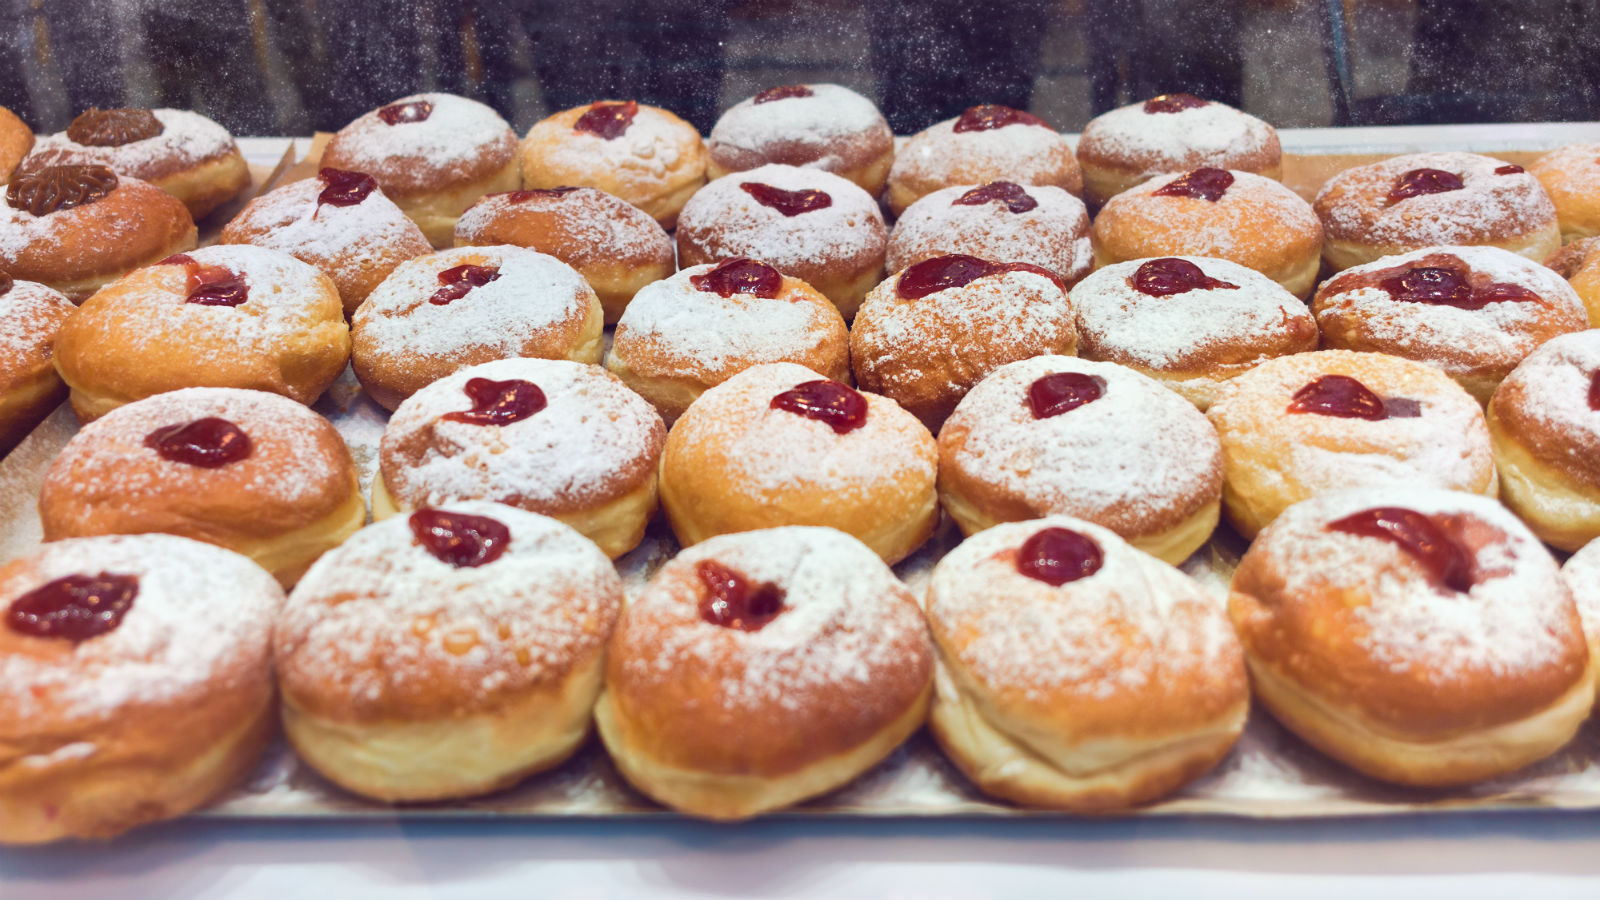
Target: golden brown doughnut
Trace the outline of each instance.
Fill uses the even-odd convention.
[[[1233,578],[1229,611],[1244,647],[1256,698],[1279,722],[1328,755],[1370,776],[1405,786],[1462,785],[1512,771],[1553,753],[1570,740],[1594,703],[1596,671],[1573,600],[1551,556],[1515,517],[1490,498],[1451,491],[1385,486],[1324,494],[1291,507],[1250,546]]]
[[[819,168],[848,179],[875,197],[882,193],[894,158],[894,136],[883,116],[870,99],[837,84],[798,84],[767,89],[732,106],[719,117],[708,138],[708,175],[712,180],[772,163]]]
[[[1537,178],[1549,195],[1555,207],[1562,240],[1567,242],[1600,234],[1600,143],[1587,143],[1567,146],[1545,154],[1527,168]]]
[[[53,366],[53,344],[59,329],[74,308],[69,300],[58,292],[37,283],[13,280],[0,271],[0,457],[8,453],[66,398],[67,390]]]
[[[1583,302],[1591,323],[1600,322],[1600,237],[1578,239],[1550,256],[1546,261],[1546,265],[1568,280]]]
[[[936,256],[964,254],[995,261],[1031,263],[1053,272],[1069,288],[1089,273],[1093,266],[1089,216],[1082,201],[1061,188],[1050,186],[1022,186],[1006,180],[978,186],[954,186],[929,193],[906,209],[890,233],[887,249],[887,268],[891,273]]]
[[[997,105],[981,105],[968,108],[960,116],[942,121],[911,137],[899,151],[889,175],[887,205],[897,217],[921,197],[946,187],[960,185],[973,186],[1004,179],[1026,186],[1055,186],[1080,196],[1083,188],[1082,177],[1070,143],[1036,115]]]
[[[639,790],[680,811],[703,818],[740,819],[779,809],[842,786],[879,762],[922,725],[931,691],[933,655],[926,627],[911,593],[867,546],[832,529],[787,527],[718,536],[686,550],[662,567],[624,614],[611,647],[596,717],[599,731],[620,772]]]
[[[1563,581],[1570,590],[1589,644],[1591,658],[1600,659],[1600,542],[1593,541],[1572,555],[1562,567],[1561,574]]]
[[[21,161],[33,147],[35,137],[30,127],[10,110],[0,105],[0,184],[5,183]]]

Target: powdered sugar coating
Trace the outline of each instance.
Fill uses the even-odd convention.
[[[723,113],[711,131],[707,144],[712,160],[725,171],[738,172],[772,162],[816,168],[840,174],[893,147],[893,134],[877,107],[864,96],[837,84],[806,84],[811,96],[786,98],[757,104],[754,97],[744,99]]]
[[[372,174],[392,197],[404,198],[421,192],[438,190],[482,179],[512,163],[516,150],[516,136],[505,120],[488,105],[448,93],[423,93],[397,99],[386,106],[424,101],[432,104],[431,114],[423,121],[387,124],[375,108],[340,129],[324,152],[323,165]]]
[[[1591,408],[1589,397],[1596,374],[1600,372],[1600,331],[1592,329],[1551,338],[1522,360],[1495,392],[1493,409],[1498,428],[1543,464],[1554,467],[1564,475],[1586,485],[1600,483],[1600,412]]]
[[[1054,129],[1034,124],[1013,124],[995,129],[955,132],[956,117],[935,124],[909,139],[897,154],[890,175],[891,191],[909,190],[914,197],[954,184],[978,184],[994,180],[1006,180],[1025,185],[1056,185],[1075,192],[1081,189],[1081,178],[1070,143]]]
[[[1556,220],[1555,206],[1535,177],[1528,173],[1495,174],[1495,170],[1506,164],[1501,160],[1466,152],[1436,152],[1404,155],[1347,170],[1331,178],[1319,191],[1313,204],[1330,240],[1356,241],[1392,248],[1477,244],[1506,240],[1553,226]],[[1464,189],[1411,197],[1392,204],[1385,199],[1400,177],[1408,171],[1425,168],[1444,170],[1462,178]]]
[[[381,475],[390,494],[402,509],[470,500],[493,500],[544,512],[593,507],[624,494],[653,473],[666,432],[659,415],[650,404],[600,367],[564,361],[512,358],[469,367],[433,383],[404,401],[393,415],[380,443]],[[531,416],[505,426],[487,426],[443,419],[444,414],[472,409],[473,404],[463,388],[473,378],[529,381],[541,388],[548,406]]]
[[[72,141],[65,131],[38,138],[32,151],[19,167],[24,170],[46,165],[73,165],[97,163],[109,166],[119,174],[149,181],[162,178],[238,152],[234,139],[228,131],[213,120],[192,111],[164,108],[150,110],[164,128],[159,135],[117,146],[87,146]]]
[[[10,387],[15,379],[51,358],[53,341],[56,333],[74,307],[66,297],[45,285],[26,281],[16,281],[8,291],[0,295],[0,387]]]
[[[7,700],[0,704],[0,735],[26,736],[46,721],[92,724],[116,716],[171,707],[201,694],[265,691],[270,675],[270,633],[284,599],[276,580],[245,557],[204,543],[170,535],[153,534],[72,539],[45,544],[0,571],[0,601],[7,605],[24,593],[66,575],[107,572],[138,576],[138,592],[117,629],[80,643],[25,637],[9,630],[0,639],[0,678],[7,686]]]
[[[1593,235],[1600,226],[1600,169],[1600,143],[1583,143],[1560,148],[1544,155],[1527,168],[1550,194],[1561,224],[1564,238]]]
[[[1256,171],[1277,166],[1281,153],[1276,132],[1267,122],[1224,104],[1213,102],[1172,112],[1146,113],[1142,101],[1104,113],[1087,123],[1079,140],[1077,152],[1081,161],[1114,168],[1131,176],[1146,177],[1205,166]]]
[[[501,557],[477,567],[457,567],[438,559],[415,539],[405,515],[371,524],[319,559],[292,591],[276,631],[276,653],[286,692],[318,709],[339,708],[355,719],[381,719],[388,715],[457,715],[489,709],[536,687],[553,686],[600,651],[611,632],[622,603],[622,583],[607,557],[588,538],[550,518],[498,503],[466,502],[441,506],[444,511],[491,518],[509,528],[510,538]]]
[[[1323,230],[1314,211],[1298,194],[1274,179],[1235,169],[1232,182],[1217,201],[1155,194],[1187,173],[1159,175],[1110,199],[1095,220],[1094,237],[1103,255],[1119,260],[1176,255],[1224,258],[1274,275],[1301,259],[1313,260],[1322,244]]]
[[[677,230],[680,258],[698,256],[714,261],[737,256],[747,256],[808,281],[814,280],[811,274],[833,267],[851,267],[882,260],[888,235],[878,204],[867,192],[845,179],[826,171],[772,164],[716,180],[697,192],[683,208]],[[787,191],[819,190],[831,197],[831,206],[790,216],[762,204],[739,186],[745,183],[764,184]]]
[[[938,255],[965,254],[997,262],[1025,262],[1041,266],[1057,274],[1069,286],[1083,278],[1093,266],[1093,255],[1089,237],[1090,220],[1083,202],[1058,186],[1026,185],[1024,189],[1039,205],[1020,214],[1009,211],[1004,203],[992,202],[976,205],[959,205],[953,202],[978,185],[959,185],[936,190],[909,206],[897,221],[888,242],[887,269],[897,272],[912,264]]]
[[[559,216],[560,230],[549,235],[552,245],[533,248],[554,255],[577,268],[638,260],[660,260],[670,267],[674,258],[670,237],[649,214],[622,199],[595,188],[580,187],[555,196],[541,196],[536,193],[518,198],[525,192],[513,191],[487,195],[463,212],[456,225],[456,239],[463,244],[499,243],[486,238],[513,229],[508,220],[515,220],[520,210]]]
[[[594,172],[616,182],[619,196],[643,206],[642,198],[655,198],[662,190],[662,183],[700,152],[700,135],[682,119],[657,107],[641,104],[628,127],[617,137],[610,140],[589,132],[577,130],[573,125],[588,106],[553,116],[536,124],[525,137],[524,147],[538,147],[537,161],[524,157],[525,183],[547,180],[529,178],[530,169],[557,174],[561,184],[584,184],[578,173]],[[694,177],[703,177],[703,156],[699,171]]]
[[[1600,539],[1589,543],[1570,557],[1561,569],[1562,580],[1570,590],[1586,634],[1592,647],[1600,647]]]

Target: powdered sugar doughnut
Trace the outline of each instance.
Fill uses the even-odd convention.
[[[0,271],[0,457],[8,452],[25,438],[37,424],[66,398],[67,390],[53,366],[53,344],[59,329],[74,308],[66,297],[46,286],[31,282],[15,281]]]
[[[702,394],[678,421],[669,435],[661,466],[661,503],[681,544],[689,546],[720,534],[787,525],[817,525],[835,528],[861,540],[891,564],[906,557],[930,536],[939,516],[935,492],[936,450],[933,438],[919,421],[888,398],[857,392],[799,364],[779,363],[754,366]]]
[[[464,367],[507,357],[533,357],[599,364],[602,351],[603,313],[594,291],[570,266],[551,256],[513,246],[454,248],[404,262],[377,288],[352,318],[352,363],[363,387],[378,403],[391,410],[422,387]]]
[[[928,193],[904,211],[890,235],[887,250],[887,269],[893,273],[934,256],[964,254],[999,262],[1027,262],[1050,270],[1069,287],[1085,277],[1093,266],[1093,253],[1089,237],[1090,219],[1082,202],[1066,191],[1052,186],[1023,186],[999,180],[977,187],[955,186]]]
[[[971,537],[940,560],[929,583],[926,609],[940,657],[929,727],[947,755],[986,793],[1027,805],[1085,811],[1112,811],[1155,799],[1208,770],[1226,755],[1244,727],[1249,705],[1249,689],[1240,647],[1222,608],[1202,586],[1177,569],[1136,550],[1109,530],[1064,515],[999,525]]]
[[[894,157],[894,137],[885,119],[870,99],[837,84],[801,84],[767,89],[734,105],[721,115],[708,137],[709,177],[713,179],[774,163],[818,168],[845,177],[875,197],[882,192]]]
[[[1285,726],[1327,754],[1373,777],[1405,785],[1438,786],[1468,783],[1515,770],[1556,751],[1573,736],[1595,700],[1596,663],[1590,656],[1577,610],[1551,555],[1517,519],[1492,499],[1458,492],[1388,486],[1322,495],[1289,508],[1246,552],[1233,578],[1229,610],[1246,652],[1256,698]]]
[[[567,361],[514,358],[479,364],[440,379],[401,403],[390,420],[379,446],[380,477],[372,489],[375,520],[424,507],[470,500],[493,500],[548,515],[576,528],[614,559],[637,545],[656,506],[656,472],[667,430],[652,407],[601,367]]]
[[[1298,297],[1307,299],[1315,288],[1324,233],[1314,211],[1298,194],[1271,178],[1240,171],[1202,168],[1176,174],[1157,176],[1110,199],[1094,220],[1094,241],[1098,266],[1129,260],[1171,256],[1213,257],[1228,260],[1261,272]]]
[[[710,183],[685,206],[676,235],[680,267],[718,262],[729,257],[748,257],[767,264],[814,287],[834,302],[848,322],[864,296],[883,276],[887,232],[876,200],[851,182],[828,172],[775,164],[754,169]]]
[[[877,764],[919,727],[925,716],[932,681],[933,655],[926,628],[913,596],[868,547],[832,529],[789,527],[718,536],[687,549],[662,568],[625,612],[612,645],[596,716],[599,731],[618,769],[634,786],[675,809],[706,818],[738,819],[781,808],[839,787]]]
[[[452,246],[454,224],[461,212],[486,193],[519,188],[516,134],[491,107],[466,98],[446,93],[425,93],[405,97],[362,115],[340,130],[325,148],[321,161],[324,166],[370,174],[376,179],[384,194],[413,219],[436,249]]]
[[[1207,541],[1217,524],[1222,486],[1221,452],[1216,433],[1202,414],[1180,396],[1130,368],[1062,356],[1040,356],[1001,367],[968,392],[939,433],[939,495],[945,509],[968,536],[1001,523],[1064,513],[1108,528],[1136,547],[1176,566]]]
[[[1561,244],[1554,204],[1536,178],[1518,166],[1470,152],[1411,154],[1349,169],[1333,177],[1321,187],[1313,204],[1326,232],[1323,260],[1336,271],[1419,248],[1437,245],[1489,245],[1541,262]]]
[[[1592,542],[1568,558],[1561,571],[1562,579],[1570,590],[1590,646],[1590,658],[1600,658],[1600,542]]]
[[[596,292],[608,324],[615,323],[636,293],[646,285],[670,276],[675,269],[675,251],[671,237],[649,214],[617,197],[595,188],[560,187],[551,189],[514,191],[486,196],[466,211],[457,223],[455,237],[457,246],[515,245],[548,254],[575,268]]]
[[[221,548],[179,537],[155,534],[74,539],[45,544],[0,568],[0,600],[6,614],[0,628],[0,678],[7,686],[7,701],[0,705],[0,739],[12,759],[0,781],[0,842],[30,844],[62,839],[111,837],[137,825],[179,816],[214,799],[246,778],[276,729],[270,639],[284,597],[276,581],[248,559]]]
[[[1424,486],[1496,496],[1496,472],[1481,406],[1444,373],[1431,366],[1381,354],[1332,350],[1271,359],[1222,386],[1208,415],[1221,440],[1225,483],[1222,502],[1231,525],[1249,539],[1287,508],[1309,497],[1343,489],[1380,485]]]
[[[1600,142],[1572,145],[1547,153],[1528,167],[1528,171],[1537,178],[1549,195],[1555,207],[1562,239],[1567,242],[1600,234]]]
[[[736,257],[718,264],[691,267],[643,289],[617,326],[606,366],[629,386],[655,405],[669,426],[705,391],[756,364],[783,362],[802,364],[838,382],[850,380],[849,333],[839,312],[830,301],[801,280],[784,276],[768,265]]]
[[[1051,273],[1033,266],[993,263],[970,256],[938,256],[918,263],[888,278],[867,296],[851,328],[851,362],[861,388],[890,397],[936,432],[966,393],[989,373],[1010,362],[1043,354],[1073,355],[1078,345],[1072,306],[1062,285]]]
[[[1254,270],[1225,260],[1194,257],[1167,258],[1118,263],[1099,270],[1074,287],[1071,297],[1080,339],[1079,354],[1088,359],[1119,363],[1156,379],[1206,411],[1222,384],[1271,358],[1317,349],[1317,325],[1304,303],[1276,282]]]
[[[673,228],[684,205],[706,182],[707,153],[703,141],[693,126],[669,111],[631,101],[602,101],[558,112],[536,124],[522,141],[519,153],[523,188],[545,189],[570,186],[596,187],[643,209],[667,229]]]
[[[1082,194],[1082,177],[1070,143],[1039,117],[996,104],[971,107],[960,116],[937,123],[910,138],[897,155],[890,173],[887,203],[897,217],[919,198],[942,188],[958,185],[978,185],[1001,179],[1029,186],[1057,186],[1075,195]]]
[[[217,245],[174,256],[132,273],[93,296],[67,320],[56,340],[56,367],[70,388],[72,405],[82,419],[90,420],[135,399],[185,387],[235,387],[271,391],[309,405],[337,378],[349,359],[350,339],[337,289],[326,275],[282,252],[248,245]]]
[[[251,184],[249,169],[232,135],[215,121],[192,111],[164,109],[91,109],[77,116],[66,131],[39,138],[17,170],[23,172],[50,165],[106,165],[122,176],[142,180],[180,199],[197,221],[236,196]]]
[[[1492,247],[1427,247],[1348,270],[1320,286],[1312,305],[1325,347],[1383,352],[1433,364],[1445,370],[1483,403],[1487,403],[1496,386],[1531,350],[1558,334],[1587,329],[1589,322],[1583,304],[1571,286],[1552,271],[1511,252]]]
[[[275,658],[282,688],[285,731],[301,758],[344,788],[388,802],[435,800],[487,793],[559,764],[587,738],[606,650],[623,598],[622,584],[609,559],[582,535],[555,520],[497,503],[470,502],[425,510],[375,523],[323,557],[294,590],[275,632]]]
[[[167,533],[206,541],[247,556],[290,587],[320,554],[343,541],[365,523],[367,512],[350,454],[341,436],[326,419],[294,401],[271,393],[224,388],[191,388],[159,394],[118,408],[80,430],[52,463],[44,478],[38,509],[45,541],[110,534]]]
[[[1164,95],[1107,112],[1088,121],[1077,144],[1077,159],[1083,170],[1085,200],[1096,206],[1154,176],[1207,167],[1249,172],[1276,180],[1281,177],[1281,146],[1275,129],[1266,122],[1227,105],[1180,93]]]
[[[368,295],[402,262],[430,252],[433,248],[418,226],[378,188],[377,181],[367,174],[324,167],[316,178],[306,179],[280,187],[254,200],[221,231],[221,244],[250,244],[280,250],[318,268],[332,279],[340,294],[345,314],[351,317]]]

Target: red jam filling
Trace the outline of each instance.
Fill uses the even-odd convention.
[[[5,624],[15,632],[29,636],[65,639],[76,643],[116,630],[131,607],[138,593],[139,581],[137,576],[102,572],[95,575],[75,574],[51,581],[20,596],[8,606]]]
[[[1588,402],[1589,408],[1593,411],[1600,411],[1600,371],[1598,371],[1592,376],[1588,394]]]
[[[1514,164],[1506,164],[1495,169],[1493,174],[1500,175],[1506,175],[1521,174],[1526,171],[1522,166]]]
[[[580,189],[575,186],[559,186],[561,187],[538,189],[522,189],[505,193],[510,204],[519,204],[536,197],[543,198],[559,198]]]
[[[235,273],[223,266],[202,264],[187,254],[180,253],[166,258],[157,264],[183,266],[187,272],[187,293],[186,302],[199,305],[236,307],[248,302],[248,285],[242,274]]]
[[[1160,258],[1147,261],[1139,266],[1130,280],[1131,287],[1138,292],[1158,297],[1175,295],[1201,289],[1238,289],[1236,285],[1208,277],[1195,263],[1180,258]]]
[[[630,126],[639,110],[639,105],[635,100],[620,102],[602,102],[594,104],[578,118],[574,125],[575,130],[592,134],[604,140],[610,141],[622,136]]]
[[[144,444],[167,460],[201,468],[213,469],[248,458],[252,451],[252,442],[248,435],[234,423],[218,417],[205,417],[185,423],[170,425],[151,432],[144,438]]]
[[[1235,181],[1235,177],[1227,170],[1211,167],[1202,167],[1189,172],[1153,192],[1154,196],[1185,197],[1215,202],[1221,198]]]
[[[1402,174],[1388,193],[1387,200],[1390,205],[1405,199],[1422,195],[1448,192],[1463,189],[1464,183],[1460,176],[1450,172],[1431,168],[1422,168],[1408,171]]]
[[[1029,406],[1035,419],[1050,418],[1070,411],[1099,399],[1104,395],[1105,381],[1101,377],[1075,372],[1061,372],[1040,377],[1030,387],[1028,393]]]
[[[430,117],[434,107],[432,102],[424,100],[393,104],[380,108],[377,113],[378,117],[388,125],[392,126],[405,123],[413,123],[426,121]]]
[[[515,379],[500,381],[477,377],[468,380],[463,389],[473,404],[472,409],[445,413],[442,419],[476,425],[504,426],[526,419],[544,409],[547,404],[545,395],[538,386],[525,380]]]
[[[1471,588],[1474,578],[1474,560],[1470,552],[1455,540],[1435,519],[1413,510],[1394,507],[1381,507],[1362,511],[1330,523],[1327,527],[1332,531],[1390,541],[1400,547],[1424,567],[1434,582],[1452,591],[1465,592]]]
[[[812,97],[814,93],[811,88],[805,85],[790,85],[767,89],[754,96],[753,105],[759,105],[784,99]]]
[[[0,271],[0,296],[4,296],[10,292],[14,286],[14,279],[7,273]]]
[[[1444,266],[1416,266],[1404,269],[1380,281],[1378,285],[1396,301],[1450,306],[1466,310],[1479,310],[1493,302],[1539,302],[1539,295],[1517,285],[1506,283],[1488,283],[1475,286],[1467,269]]]
[[[968,108],[958,117],[953,128],[956,133],[993,130],[1017,124],[1049,127],[1042,119],[1029,113],[1001,105],[985,104]]]
[[[931,258],[909,266],[901,274],[896,284],[896,294],[903,299],[918,299],[945,290],[962,286],[981,278],[1001,273],[1023,271],[1045,276],[1063,290],[1066,288],[1059,277],[1043,267],[1027,263],[996,263],[967,255],[956,254]]]
[[[828,425],[838,434],[844,434],[864,426],[869,406],[860,393],[838,382],[827,380],[816,380],[803,383],[774,397],[770,404],[771,408],[784,410]]]
[[[698,291],[716,293],[724,298],[737,293],[769,299],[776,297],[781,289],[783,276],[774,268],[763,263],[743,257],[725,259],[706,273],[690,276],[690,283]]]
[[[1143,111],[1147,114],[1174,113],[1189,109],[1202,107],[1208,105],[1207,101],[1189,93],[1174,93],[1157,96],[1146,101],[1143,105]]]
[[[1404,398],[1390,398],[1386,401],[1355,378],[1336,374],[1323,376],[1307,384],[1294,394],[1286,412],[1297,414],[1313,414],[1343,418],[1356,418],[1377,422],[1389,418],[1408,418],[1420,415],[1420,405],[1417,401]]]
[[[503,523],[490,517],[433,509],[419,509],[409,516],[408,523],[416,541],[434,557],[445,563],[458,568],[478,567],[494,561],[503,555],[509,544],[511,536],[509,528]]]
[[[1018,573],[1056,587],[1091,576],[1101,569],[1104,562],[1103,552],[1096,542],[1082,534],[1061,527],[1050,527],[1037,532],[1024,542],[1018,552],[1016,564]]]
[[[1022,213],[1035,209],[1038,205],[1037,200],[1026,192],[1020,185],[1006,181],[995,181],[968,191],[953,201],[952,205],[961,205],[976,206],[992,203],[999,203],[1012,213]]]
[[[714,625],[750,632],[759,631],[784,611],[784,595],[782,589],[771,583],[752,583],[749,579],[737,571],[711,560],[705,560],[697,563],[695,570],[704,590],[699,606],[700,615],[703,620]]]
[[[342,170],[324,166],[319,172],[319,178],[324,187],[318,196],[318,205],[329,205],[337,207],[346,207],[361,204],[378,186],[376,180],[371,176],[365,173]]]
[[[431,295],[428,302],[433,305],[446,305],[465,296],[473,289],[497,280],[500,276],[498,266],[482,266],[465,264],[444,270],[438,274],[437,280],[443,286]]]
[[[761,204],[776,210],[786,217],[790,217],[832,206],[832,197],[822,190],[808,189],[796,191],[785,190],[761,183],[743,182],[739,187]]]

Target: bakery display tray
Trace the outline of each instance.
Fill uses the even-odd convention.
[[[1162,801],[1124,813],[1133,816],[1224,816],[1254,818],[1313,818],[1455,812],[1600,809],[1600,718],[1590,720],[1564,751],[1514,775],[1450,790],[1407,790],[1376,782],[1331,761],[1281,728],[1258,707],[1235,748],[1217,768]],[[281,739],[272,744],[246,785],[194,816],[214,820],[276,818],[401,818],[566,817],[607,818],[673,815],[627,786],[594,738],[564,765],[494,795],[467,800],[396,807],[367,801],[339,789],[316,774]],[[1588,124],[1284,131],[1285,181],[1302,193],[1312,192],[1329,174],[1379,156],[1425,149],[1470,149],[1522,161],[1540,150],[1595,137],[1598,127]],[[926,733],[919,733],[882,763],[844,788],[777,815],[788,816],[917,817],[1063,816],[988,800],[946,761]],[[46,468],[78,428],[74,414],[63,405],[0,463],[0,562],[14,558],[41,540],[36,500]],[[346,437],[367,493],[377,466],[377,446],[388,414],[364,396],[349,371],[316,405]],[[1224,529],[1182,566],[1222,602],[1244,542]],[[309,158],[292,167],[288,138],[257,138],[239,142],[258,171],[257,184],[269,184],[306,173],[320,146],[313,142]],[[617,562],[631,598],[678,546],[659,518],[640,547]],[[933,566],[961,537],[947,520],[933,539],[895,570],[919,597]]]

